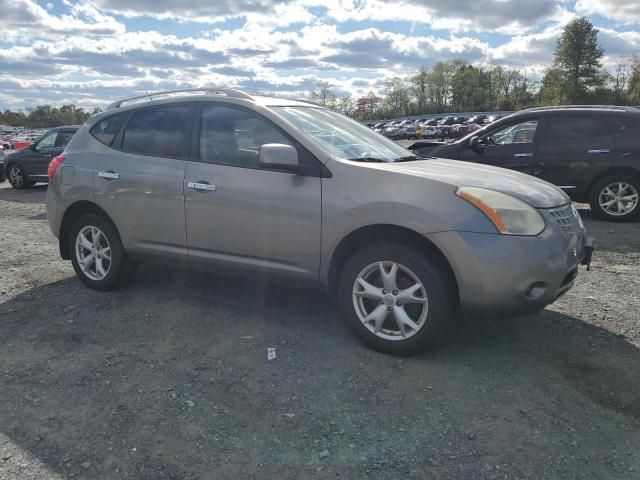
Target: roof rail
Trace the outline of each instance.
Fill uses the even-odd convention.
[[[240,90],[227,88],[200,88],[180,89],[154,92],[119,100],[112,103],[107,107],[107,110],[118,108],[125,103],[132,102],[146,98],[151,101],[158,97],[169,96],[181,93],[198,92],[210,95],[222,95],[235,98],[248,99],[253,98],[249,94]]]
[[[556,106],[551,106],[535,107],[524,110],[530,112],[551,110],[568,109],[602,109],[624,111],[633,111],[637,109],[633,107],[624,106],[608,105],[560,105]]]

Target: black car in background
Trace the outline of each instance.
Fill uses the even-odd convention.
[[[574,201],[589,203],[594,214],[599,217],[610,221],[621,222],[632,220],[640,214],[639,198],[640,188],[640,110],[633,107],[591,106],[569,106],[565,107],[544,107],[525,110],[506,117],[475,131],[453,143],[441,144],[418,142],[409,148],[415,153],[442,158],[448,158],[497,166],[520,171],[539,177],[561,187]]]
[[[62,153],[66,145],[78,129],[78,126],[64,126],[49,130],[30,146],[7,155],[4,159],[4,177],[8,179],[13,188],[22,189],[32,186],[37,182],[48,182],[47,171],[48,165],[52,158]]]

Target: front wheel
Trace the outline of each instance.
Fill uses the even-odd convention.
[[[454,315],[454,306],[451,283],[447,274],[439,264],[429,259],[425,254],[399,243],[385,243],[370,245],[355,253],[345,264],[340,278],[338,298],[341,315],[358,338],[373,349],[394,355],[409,356],[434,346],[441,340]]]
[[[99,215],[87,214],[77,220],[71,230],[68,243],[71,250],[70,255],[73,267],[77,275],[83,283],[93,289],[105,291],[111,290],[122,284],[131,277],[135,269],[135,265],[125,252],[117,232],[113,225]]]
[[[604,220],[615,222],[626,222],[635,219],[640,213],[640,205],[639,201],[640,183],[639,179],[634,176],[626,174],[612,174],[596,182],[591,189],[589,199],[592,212],[598,217]]]

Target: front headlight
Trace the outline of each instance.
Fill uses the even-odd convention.
[[[471,203],[484,213],[501,234],[531,236],[535,236],[541,233],[545,227],[544,220],[537,210],[530,205],[512,196],[495,191],[477,187],[460,187],[455,194]]]

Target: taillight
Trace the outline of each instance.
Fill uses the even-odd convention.
[[[59,155],[55,157],[49,162],[49,163],[47,171],[47,176],[48,174],[49,181],[52,181],[59,166],[63,163],[65,158],[64,155]]]

